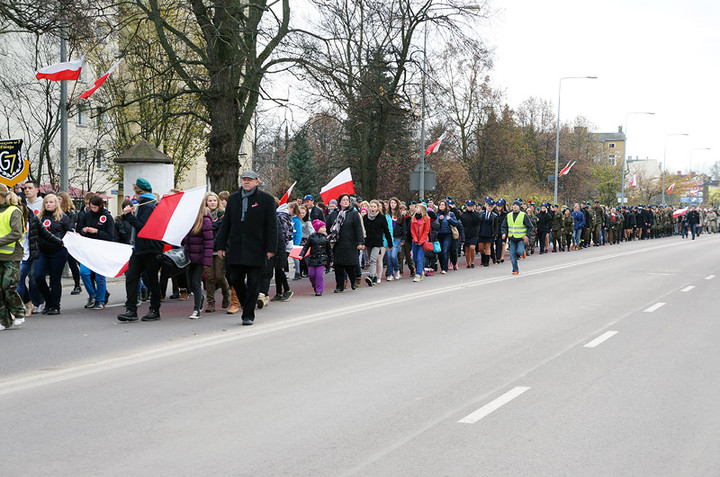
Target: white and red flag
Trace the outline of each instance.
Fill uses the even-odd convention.
[[[129,260],[133,250],[131,245],[115,242],[103,241],[85,237],[73,232],[67,232],[63,239],[63,243],[70,255],[82,264],[96,273],[106,277],[117,277],[123,274],[127,269]]]
[[[671,196],[674,190],[675,183],[672,183],[667,189],[667,193]]]
[[[320,195],[324,203],[328,203],[331,199],[337,199],[339,195],[344,193],[351,194],[355,192],[352,180],[350,168],[347,168],[334,177],[330,182],[321,189]]]
[[[573,163],[568,162],[568,164],[563,168],[559,171],[558,176],[560,176],[560,177],[568,174],[572,167],[575,165],[576,161],[572,162]]]
[[[629,182],[630,187],[634,187],[633,188],[637,187],[637,180],[636,175],[633,175],[630,179],[630,184]]]
[[[84,63],[84,57],[73,61],[54,64],[40,69],[36,74],[36,79],[47,79],[51,81],[78,80]]]
[[[680,209],[676,210],[673,214],[673,218],[676,218],[683,215],[687,213],[688,209],[688,207],[687,207]]]
[[[94,86],[80,95],[80,97],[84,99],[88,99],[108,78],[123,60],[122,58],[112,65],[112,66],[105,74],[95,81]]]
[[[295,181],[290,187],[280,200],[279,205],[282,205],[287,203],[294,187],[297,183],[297,181]]]
[[[194,224],[205,195],[206,187],[200,187],[165,196],[156,206],[142,230],[138,233],[138,237],[162,241],[172,245],[179,246]]]
[[[430,155],[428,154],[434,153],[438,151],[443,140],[446,136],[447,132],[443,132],[439,139],[438,139],[427,148],[425,152],[425,155]]]

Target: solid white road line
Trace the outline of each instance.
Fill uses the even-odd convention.
[[[618,333],[617,331],[608,331],[595,339],[584,345],[584,347],[589,348],[594,348],[601,344],[610,338]]]
[[[477,422],[519,396],[531,388],[529,387],[516,387],[511,390],[460,420],[457,422],[464,423],[473,424]]]
[[[696,287],[691,285],[682,289],[681,292],[689,292],[691,290],[695,288]]]
[[[659,302],[644,310],[644,312],[653,312],[666,304],[663,302]]]
[[[707,280],[710,280],[714,278],[715,278],[716,275],[712,274],[704,278]]]

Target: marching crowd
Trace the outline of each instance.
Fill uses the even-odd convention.
[[[161,198],[152,192],[151,183],[139,177],[134,185],[135,198],[123,201],[121,214],[114,219],[101,196],[88,192],[79,212],[66,192],[40,197],[37,184],[27,182],[10,190],[0,183],[0,270],[3,288],[0,297],[0,329],[22,324],[29,314],[58,315],[61,311],[61,278],[67,263],[75,283],[70,294],[88,293],[86,309],[103,310],[109,299],[105,278],[70,256],[63,245],[64,234],[72,231],[93,240],[122,242],[134,246],[125,274],[125,311],[116,317],[124,322],[159,320],[161,303],[166,299],[188,300],[192,294],[192,320],[221,308],[232,314],[242,311],[242,324],[253,324],[256,309],[267,307],[270,301],[287,301],[294,295],[290,282],[308,278],[317,297],[325,292],[325,275],[334,270],[334,293],[401,279],[407,270],[414,283],[431,276],[457,270],[462,256],[466,268],[484,267],[504,263],[508,251],[513,274],[519,274],[518,260],[529,255],[576,251],[589,247],[678,235],[684,238],[718,232],[718,210],[694,208],[678,211],[669,206],[611,207],[589,202],[563,206],[492,198],[456,204],[452,198],[404,203],[396,197],[367,201],[344,193],[324,204],[310,195],[281,205],[276,198],[259,189],[259,176],[251,170],[241,174],[242,187],[234,194],[207,192],[193,224],[181,246],[190,263],[179,272],[163,265],[162,255],[172,248],[160,241],[137,237]],[[138,305],[149,300],[149,311],[139,319]],[[221,307],[216,307],[216,288],[222,292]],[[274,277],[276,293],[270,298],[270,284]]]

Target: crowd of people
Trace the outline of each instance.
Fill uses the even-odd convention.
[[[134,184],[135,196],[122,202],[122,213],[113,219],[102,196],[87,192],[79,212],[67,193],[39,195],[38,185],[29,181],[10,190],[0,183],[0,271],[2,275],[0,329],[22,324],[29,314],[57,315],[61,312],[62,276],[67,263],[75,284],[70,294],[88,293],[86,309],[103,310],[110,299],[106,279],[72,258],[62,244],[65,233],[74,232],[93,240],[129,243],[134,247],[125,274],[125,311],[116,317],[123,322],[160,320],[160,305],[166,299],[192,300],[191,320],[221,308],[232,314],[242,311],[242,324],[253,324],[256,310],[267,307],[271,301],[288,301],[294,293],[289,283],[308,278],[316,297],[325,293],[325,276],[334,270],[334,294],[364,286],[372,287],[407,276],[417,283],[437,273],[442,275],[457,270],[463,256],[465,269],[502,264],[509,254],[513,274],[519,274],[518,261],[528,255],[577,251],[585,248],[678,235],[684,238],[718,232],[718,210],[691,208],[679,212],[669,206],[612,207],[588,202],[564,206],[491,198],[456,203],[451,197],[406,203],[395,197],[367,201],[344,193],[325,204],[308,195],[285,204],[259,188],[259,176],[251,170],[241,174],[241,188],[236,192],[208,192],[196,214],[194,223],[181,245],[191,263],[178,274],[162,266],[161,254],[172,248],[160,241],[137,236],[160,200],[147,180],[140,178]],[[139,318],[138,306],[149,300],[149,311]],[[276,293],[270,298],[270,284],[274,277]],[[223,299],[217,308],[216,295],[219,287]],[[171,294],[165,293],[171,282]]]

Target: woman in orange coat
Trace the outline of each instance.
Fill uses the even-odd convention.
[[[411,233],[413,241],[412,248],[412,253],[416,269],[416,274],[413,281],[418,282],[424,278],[424,244],[429,241],[430,225],[430,219],[427,214],[427,210],[425,204],[417,204],[415,207],[415,212],[412,218],[411,225]]]

